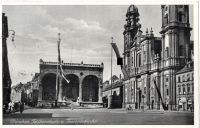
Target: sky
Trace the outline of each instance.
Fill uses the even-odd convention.
[[[53,5],[48,5],[44,6],[34,5],[4,5],[2,8],[4,13],[8,16],[8,24],[9,30],[15,30],[15,41],[11,43],[11,38],[7,39],[9,65],[12,82],[12,85],[16,85],[20,82],[25,83],[31,80],[35,73],[39,71],[39,60],[57,62],[57,45],[58,33],[61,33],[61,59],[66,63],[81,63],[81,61],[86,64],[99,64],[104,63],[103,81],[110,79],[111,69],[111,44],[110,46],[112,36],[115,42],[118,46],[121,56],[123,52],[123,34],[125,21],[126,17],[125,16],[129,5]],[[137,5],[140,16],[140,23],[142,26],[141,30],[145,33],[147,27],[149,31],[152,26],[154,33],[154,35],[160,37],[159,31],[161,30],[161,5]],[[113,74],[117,75],[122,74],[120,68],[116,62],[116,58],[114,55],[113,60]],[[190,6],[190,23],[192,28],[193,22],[193,15],[192,6]]]

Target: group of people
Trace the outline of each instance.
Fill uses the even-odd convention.
[[[8,104],[8,105],[7,109],[5,105],[4,104],[4,109],[6,112],[6,108],[8,112],[11,113],[15,113],[19,108],[19,110],[21,114],[24,110],[24,103],[22,102],[15,103],[12,101],[11,100]]]

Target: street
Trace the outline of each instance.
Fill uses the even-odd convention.
[[[3,122],[4,125],[11,124],[43,124],[62,125],[66,124],[85,125],[192,125],[194,122],[194,117],[193,113],[189,112],[174,112],[152,111],[147,111],[143,112],[139,111],[133,111],[127,112],[126,110],[122,109],[108,109],[104,108],[92,109],[72,109],[74,110],[68,109],[42,109],[30,108],[32,109],[27,109],[22,113],[24,114],[16,113],[12,114],[4,115]]]

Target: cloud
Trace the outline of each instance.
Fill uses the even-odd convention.
[[[16,74],[25,68],[29,74],[39,71],[39,59],[42,59],[46,61],[57,61],[57,47],[58,33],[61,33],[61,56],[64,62],[75,62],[79,63],[83,60],[86,63],[101,64],[99,63],[104,62],[104,79],[106,80],[110,75],[110,53],[111,47],[110,45],[111,41],[110,37],[114,36],[114,42],[118,45],[120,53],[122,56],[124,42],[123,37],[124,24],[126,23],[125,17],[128,5],[118,6],[119,5],[111,6],[98,5],[96,6],[65,6],[42,6],[34,5],[30,6],[24,5],[3,5],[3,12],[5,12],[8,17],[8,21],[9,29],[13,29],[16,33],[15,40],[16,49],[8,38],[8,47],[9,61],[13,83],[17,83],[21,81],[21,77]],[[161,19],[160,6],[142,6],[138,6],[142,26],[142,30],[145,31],[146,27],[152,27],[155,35],[160,37],[159,33],[161,25]],[[114,65],[116,59],[114,54],[113,56],[114,61],[113,64],[113,74],[119,74],[121,71],[118,65]],[[150,16],[148,12],[152,12]],[[190,21],[192,26],[192,18]],[[30,79],[24,79],[25,81]]]
[[[48,14],[46,10],[41,6],[4,6],[3,9],[7,14],[9,18],[9,27],[14,29],[16,31],[16,35],[15,40],[16,48],[12,47],[9,42],[9,52],[11,75],[14,83],[18,83],[22,76],[17,75],[21,70],[25,68],[29,74],[33,73],[38,71],[39,60],[40,58],[46,61],[57,61],[57,41],[58,37],[57,34],[61,32],[61,56],[63,60],[69,61],[73,56],[73,61],[78,62],[78,64],[80,60],[84,60],[84,62],[100,64],[106,56],[108,54],[106,50],[107,46],[109,46],[111,32],[102,26],[101,23],[94,20],[89,20],[73,18],[69,16],[65,16],[64,20],[59,20],[52,16]]]

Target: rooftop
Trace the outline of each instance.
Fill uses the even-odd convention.
[[[123,85],[122,81],[118,81],[114,83],[113,82],[112,89],[120,87]],[[104,86],[103,90],[104,91],[102,92],[107,91],[111,89],[111,85],[110,84],[106,86]]]
[[[104,66],[104,65],[102,62],[100,65],[96,64],[83,64],[83,62],[79,63],[64,63],[63,61],[61,62],[63,66],[67,66],[78,67],[90,67],[103,68]],[[46,60],[46,62],[41,59],[40,60],[40,65],[58,65],[58,63],[56,62],[47,62]]]
[[[191,61],[187,63],[184,67],[185,68],[183,68],[176,73],[177,74],[179,74],[193,71],[194,70],[193,61]]]

